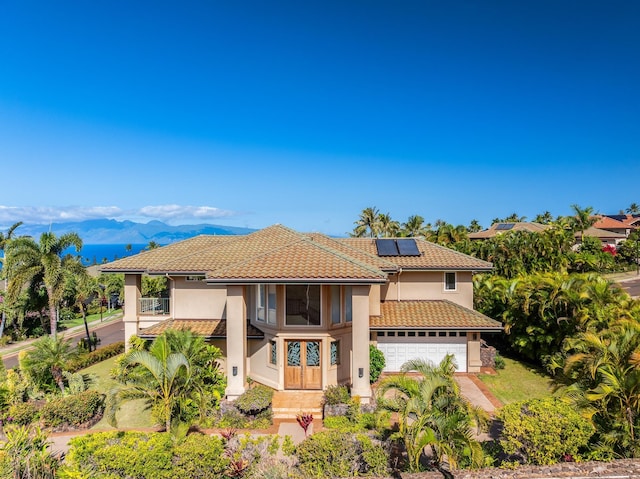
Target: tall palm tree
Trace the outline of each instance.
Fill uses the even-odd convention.
[[[634,215],[636,214],[640,214],[640,207],[638,204],[634,203],[632,203],[626,210],[627,213],[630,214]]]
[[[545,211],[545,212],[539,214],[534,218],[534,222],[542,224],[548,224],[552,222],[553,221],[553,217],[549,211]]]
[[[116,414],[122,402],[134,399],[144,399],[148,407],[158,406],[162,412],[165,428],[168,433],[171,429],[171,424],[175,409],[181,398],[188,396],[193,392],[188,386],[190,380],[191,370],[189,360],[183,352],[173,352],[166,335],[159,337],[153,342],[148,351],[142,350],[133,350],[125,356],[122,364],[125,368],[131,366],[140,366],[141,373],[127,376],[127,386],[110,391],[106,414],[110,424],[116,426]]]
[[[378,216],[379,232],[381,236],[387,238],[391,237],[395,237],[399,236],[400,226],[399,222],[392,219],[389,213],[385,214],[380,213]]]
[[[87,341],[87,345],[90,352],[92,349],[92,341],[89,333],[89,329],[87,319],[87,313],[88,305],[92,299],[96,296],[100,297],[102,290],[96,278],[90,276],[78,260],[78,266],[74,272],[68,276],[69,285],[73,290],[75,298],[75,304],[80,311],[83,319]]]
[[[21,221],[14,224],[8,229],[6,234],[1,232],[0,233],[0,249],[3,253],[3,256],[0,260],[0,267],[2,275],[0,276],[8,282],[8,276],[6,272],[5,264],[7,259],[7,255],[6,251],[8,246],[10,242],[13,238],[14,233],[17,228],[23,224]],[[2,337],[6,323],[6,313],[5,309],[6,305],[4,303],[2,306],[2,314],[0,322],[0,337]]]
[[[34,343],[33,349],[29,350],[20,364],[21,369],[24,369],[26,373],[32,377],[38,386],[45,388],[51,386],[50,380],[52,379],[63,395],[65,391],[63,379],[63,372],[69,360],[73,358],[76,354],[69,341],[58,335],[55,336],[44,336]]]
[[[447,355],[437,367],[424,360],[411,360],[401,367],[404,373],[417,372],[419,376],[402,374],[384,379],[378,389],[378,402],[383,409],[399,414],[398,432],[393,436],[403,442],[407,451],[410,469],[415,472],[420,471],[420,462],[426,447],[430,447],[438,469],[448,477],[453,477],[448,470],[449,467],[455,469],[465,460],[477,468],[482,462],[482,451],[479,443],[473,439],[472,427],[486,424],[486,413],[474,408],[460,395],[459,388],[453,377],[455,370],[455,362],[452,355]]]
[[[366,208],[362,211],[358,220],[354,222],[355,226],[352,236],[359,237],[378,237],[380,233],[379,211],[375,206]]]
[[[468,232],[475,233],[473,232],[478,232],[482,230],[482,227],[478,221],[479,220],[473,219],[467,228]]]
[[[402,224],[402,234],[407,237],[415,237],[423,235],[424,221],[424,217],[417,215],[413,215],[408,218],[406,222]]]
[[[51,336],[55,337],[57,330],[57,309],[64,292],[64,272],[75,265],[72,257],[62,258],[63,251],[73,245],[78,253],[82,247],[82,241],[77,233],[67,233],[58,237],[52,232],[42,233],[38,244],[31,237],[20,237],[10,241],[8,249],[9,255],[8,268],[11,275],[8,289],[10,297],[17,298],[21,290],[28,285],[43,284],[47,293]]]
[[[581,243],[584,239],[584,231],[593,225],[598,219],[592,216],[594,211],[592,207],[581,208],[578,204],[572,204],[571,207],[575,214],[571,221],[573,226],[574,231],[581,231]]]

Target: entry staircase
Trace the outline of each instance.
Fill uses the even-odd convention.
[[[323,391],[275,391],[273,396],[272,405],[273,418],[280,420],[295,420],[296,416],[301,413],[309,413],[313,415],[314,419],[322,419],[322,404],[324,395]]]

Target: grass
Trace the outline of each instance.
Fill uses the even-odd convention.
[[[67,329],[84,324],[82,316],[77,316],[76,318],[68,320],[64,320],[60,321],[60,325]],[[90,323],[100,321],[101,315],[98,311],[98,313],[87,315],[87,322]],[[105,309],[102,314],[103,319],[113,316],[115,314],[120,314],[122,310],[114,310],[108,311]]]
[[[518,361],[508,358],[504,358],[505,364],[505,368],[497,371],[496,375],[480,374],[478,377],[487,387],[493,394],[497,398],[504,404],[531,399],[547,397],[552,394],[550,377],[543,372],[540,368]]]
[[[154,427],[154,422],[151,417],[150,411],[144,409],[144,405],[143,400],[136,400],[124,402],[116,417],[119,428],[147,428]],[[106,394],[110,390],[121,385],[110,377],[109,372],[115,365],[115,361],[119,356],[115,357],[93,365],[83,370],[82,373],[94,374],[97,378],[96,382],[90,387]],[[90,429],[111,430],[115,429],[104,418]]]

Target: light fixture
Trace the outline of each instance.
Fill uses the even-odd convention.
[[[233,376],[237,376],[238,372],[238,368],[237,366],[233,366],[232,369],[232,374]]]
[[[358,376],[359,378],[363,378],[364,374],[364,369],[362,368],[358,368]]]

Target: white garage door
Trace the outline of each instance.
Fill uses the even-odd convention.
[[[422,332],[400,332],[389,331],[385,332],[378,332],[377,346],[383,353],[386,359],[385,372],[399,372],[404,363],[412,359],[424,359],[436,364],[440,363],[447,354],[453,354],[456,360],[457,372],[467,372],[467,337],[455,332],[435,332],[435,336],[430,336]]]

